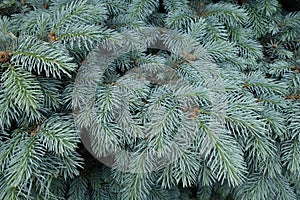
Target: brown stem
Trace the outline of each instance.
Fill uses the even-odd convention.
[[[286,96],[286,99],[295,100],[300,99],[300,95],[289,95],[291,96]]]

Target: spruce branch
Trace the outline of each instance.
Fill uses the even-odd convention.
[[[1,78],[3,82],[3,89],[5,93],[7,100],[11,102],[28,117],[30,121],[35,121],[41,117],[40,109],[42,108],[41,102],[42,104],[42,93],[40,85],[36,78],[28,72],[21,68],[16,66],[8,65],[8,69],[4,72]]]
[[[54,78],[59,77],[63,74],[70,76],[70,73],[76,69],[77,65],[73,62],[73,58],[69,56],[65,49],[61,46],[53,44],[49,44],[45,42],[41,41],[29,36],[20,39],[20,47],[13,52],[12,63],[16,65],[21,65],[25,69],[31,72],[33,71],[39,74],[45,73],[47,77],[53,76]]]

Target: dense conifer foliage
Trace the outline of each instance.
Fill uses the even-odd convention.
[[[270,0],[227,0],[221,1],[199,0],[2,0],[0,7],[0,199],[8,200],[21,199],[119,200],[176,199],[262,199],[278,199],[295,200],[300,198],[300,21],[299,2]],[[107,166],[95,158],[113,155],[114,163]],[[81,140],[82,130],[89,134],[91,153]]]

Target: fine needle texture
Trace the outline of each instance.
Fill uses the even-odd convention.
[[[257,0],[26,0],[2,0],[0,4],[0,199],[7,200],[166,200],[196,199],[237,200],[300,200],[300,22],[299,1]]]

